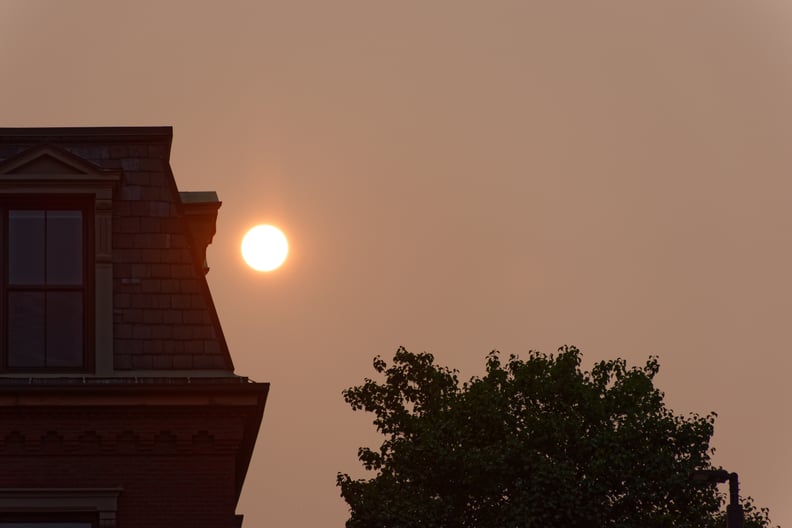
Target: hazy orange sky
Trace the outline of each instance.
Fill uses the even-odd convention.
[[[172,165],[180,190],[217,190],[222,202],[208,278],[238,373],[273,385],[239,509],[247,527],[341,527],[348,514],[334,484],[337,470],[362,475],[355,455],[359,445],[379,445],[368,415],[353,413],[343,402],[340,391],[373,374],[371,359],[377,353],[389,358],[398,346],[434,353],[440,363],[460,368],[464,377],[482,372],[486,352],[523,353],[575,344],[588,362],[619,356],[640,364],[650,355],[660,356],[659,384],[675,412],[717,412],[714,462],[739,473],[743,491],[768,508],[775,523],[792,524],[792,431],[790,365],[792,278],[792,3],[783,0],[543,1],[316,1],[136,2],[0,0],[0,126],[173,125]],[[246,229],[261,221],[279,225],[291,240],[292,252],[284,267],[270,275],[253,272],[240,259],[239,244]]]

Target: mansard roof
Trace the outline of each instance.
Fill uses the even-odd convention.
[[[103,314],[112,318],[112,370],[114,376],[167,376],[169,372],[180,375],[232,375],[233,365],[205,277],[205,250],[214,233],[214,223],[220,203],[214,193],[180,195],[169,163],[172,135],[171,127],[95,127],[91,128],[0,128],[0,194],[46,189],[48,185],[69,192],[78,192],[80,186],[90,186],[104,200],[101,206],[112,209],[112,314]]]

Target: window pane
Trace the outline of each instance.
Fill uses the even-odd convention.
[[[44,284],[45,228],[45,211],[11,210],[9,214],[8,232],[9,254],[9,283],[14,284]]]
[[[53,210],[46,213],[46,268],[47,284],[70,285],[82,284],[83,276],[83,249],[82,212],[78,210],[64,211]]]
[[[46,367],[80,367],[83,363],[83,321],[82,292],[47,292],[46,314],[47,316],[46,335],[47,350]]]
[[[8,367],[40,367],[45,365],[45,294],[41,292],[8,292]]]

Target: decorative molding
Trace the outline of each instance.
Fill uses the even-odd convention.
[[[61,148],[49,145],[33,147],[0,163],[0,190],[6,194],[72,194],[76,193],[93,194],[97,200],[112,200],[114,188],[118,186],[122,173],[102,168]]]
[[[124,489],[120,488],[0,488],[0,513],[15,513],[19,512],[30,513],[74,512],[97,513],[100,528],[116,528],[116,522],[118,497]]]
[[[93,430],[67,436],[57,431],[50,430],[43,434],[26,436],[19,431],[11,431],[0,440],[0,456],[16,456],[23,452],[45,455],[73,455],[99,454],[148,455],[152,454],[188,456],[209,453],[232,453],[238,451],[241,444],[241,438],[228,438],[218,439],[213,435],[203,430],[185,430],[175,433],[170,430],[163,430],[144,435],[132,430],[125,430],[101,434]]]
[[[95,256],[96,262],[112,262],[112,211],[111,207],[102,207],[109,201],[105,200],[96,200],[94,216],[95,216]]]
[[[112,178],[114,173],[98,166],[62,148],[48,144],[32,147],[0,163],[0,175],[10,175],[25,179],[35,180],[59,178],[72,179],[103,179]]]

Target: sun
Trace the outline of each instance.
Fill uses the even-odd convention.
[[[270,225],[258,225],[247,232],[243,239],[241,246],[241,252],[244,259],[249,266],[257,271],[268,272],[274,270],[282,265],[288,255],[289,247],[287,238],[280,229]]]

